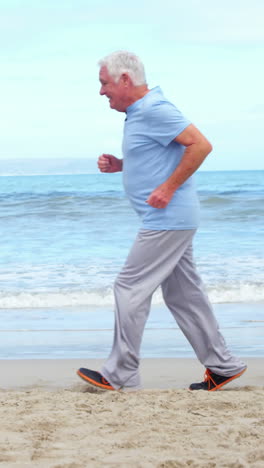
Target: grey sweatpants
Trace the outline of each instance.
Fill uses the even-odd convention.
[[[101,370],[102,374],[116,390],[122,387],[140,388],[139,362],[140,348],[145,324],[149,314],[152,296],[155,290],[161,285],[164,300],[179,326],[193,348],[198,358],[203,365],[219,375],[230,376],[241,371],[247,366],[237,358],[232,356],[219,329],[201,280],[194,265],[192,255],[192,240],[195,230],[175,231],[155,231],[141,229],[138,234],[123,268],[115,282],[114,291],[116,307],[115,312],[115,326],[113,346],[109,357]]]

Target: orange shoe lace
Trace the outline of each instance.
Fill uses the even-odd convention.
[[[108,381],[102,376],[102,383],[105,385],[110,385]]]
[[[217,387],[217,384],[212,377],[211,372],[209,369],[206,369],[204,376],[204,382],[207,382],[208,384],[208,390],[210,390],[212,388]]]

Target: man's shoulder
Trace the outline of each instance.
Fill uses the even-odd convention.
[[[178,113],[179,111],[175,105],[164,97],[165,96],[158,96],[145,102],[144,103],[142,107],[142,114],[145,119],[150,120],[157,120],[162,119],[162,120],[167,116],[176,112]]]

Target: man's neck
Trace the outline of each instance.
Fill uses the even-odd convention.
[[[135,87],[134,86],[133,92],[131,95],[129,100],[130,102],[128,105],[128,106],[133,104],[134,102],[138,101],[138,100],[143,98],[150,90],[148,89],[147,85],[143,85]]]

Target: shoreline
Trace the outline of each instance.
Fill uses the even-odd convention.
[[[0,360],[41,359],[79,359],[85,361],[87,357],[94,359],[105,359],[110,353],[113,341],[114,313],[110,307],[102,306],[95,307],[89,306],[81,307],[65,308],[11,309],[0,309]],[[264,337],[263,304],[243,303],[227,303],[214,305],[214,313],[227,344],[232,353],[241,357],[264,358]],[[141,349],[141,359],[181,358],[196,358],[193,350],[172,316],[164,304],[153,305],[144,332]]]
[[[55,391],[57,390],[78,388],[83,391],[88,385],[75,374],[79,367],[86,367],[95,370],[100,370],[104,360],[100,359],[79,359],[38,359],[0,360],[0,391],[13,390],[23,390],[35,388]],[[197,359],[189,358],[150,358],[148,359],[142,359],[140,367],[143,387],[145,390],[152,389],[163,390],[176,389],[185,389],[189,387],[190,383],[203,380],[204,368]],[[264,387],[264,358],[250,358],[246,357],[241,359],[247,364],[248,368],[244,375],[228,384],[227,388],[243,388],[249,386]]]

